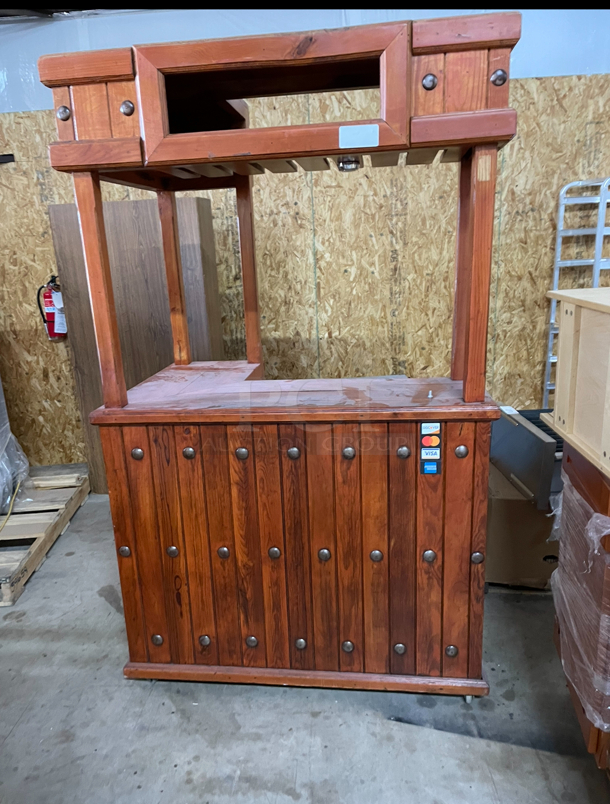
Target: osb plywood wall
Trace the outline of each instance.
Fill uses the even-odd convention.
[[[254,177],[259,292],[267,376],[271,378],[389,374],[446,375],[449,371],[457,193],[457,165],[364,169],[352,176],[333,171]],[[518,137],[499,154],[487,388],[499,402],[521,408],[540,406],[546,344],[547,299],[554,253],[556,208],[559,189],[568,181],[610,174],[610,131],[604,111],[610,107],[610,75],[513,80],[510,101],[519,114]],[[46,206],[73,201],[70,179],[50,170],[45,147],[55,136],[53,113],[0,114],[0,153],[15,153],[16,163],[0,165],[0,280],[0,369],[13,429],[34,464],[84,460],[84,444],[66,344],[50,344],[44,337],[35,302],[36,289],[56,270]],[[227,190],[209,194],[213,205],[226,357],[244,357],[243,319],[234,195]],[[363,92],[251,102],[251,123],[256,126],[376,117],[379,93]],[[105,185],[107,200],[147,197],[145,192]],[[574,244],[574,253],[583,254],[587,243]],[[580,273],[571,284],[585,283],[587,275]]]

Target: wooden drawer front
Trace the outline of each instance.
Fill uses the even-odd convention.
[[[343,671],[466,678],[479,676],[483,565],[470,562],[473,549],[484,549],[488,425],[459,421],[441,425],[441,474],[421,473],[419,423],[402,423],[283,424],[123,427],[123,436],[147,643],[151,662],[282,668],[305,671]],[[423,560],[425,550],[437,554],[433,562]],[[164,638],[161,646],[150,642],[156,633]],[[397,449],[408,447],[411,456],[400,457]],[[458,458],[455,448],[465,447],[468,455]],[[145,453],[139,460],[131,456],[138,447]]]

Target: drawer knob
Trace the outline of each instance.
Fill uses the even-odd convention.
[[[353,652],[354,648],[354,646],[353,642],[347,640],[342,643],[341,647],[344,652],[349,653]]]
[[[175,546],[169,546],[166,551],[168,556],[174,558],[178,556],[179,555],[179,551],[177,547]]]
[[[503,86],[506,82],[508,77],[506,71],[502,70],[503,69],[498,69],[491,74],[490,80],[493,85],[498,86]]]
[[[453,658],[457,656],[459,652],[457,646],[453,645],[448,645],[445,649],[445,653],[448,657]]]
[[[164,640],[162,636],[158,634],[154,634],[153,636],[152,634],[151,640],[152,644],[156,646],[160,646],[163,644]]]
[[[383,555],[382,551],[378,550],[373,550],[370,554],[370,559],[374,562],[381,562],[383,559]]]
[[[291,447],[287,450],[287,454],[289,458],[293,460],[297,460],[300,457],[301,453],[299,448],[297,447]]]
[[[323,548],[318,551],[318,558],[322,561],[326,562],[326,561],[330,560],[331,556],[331,552],[327,548]]]
[[[432,563],[436,560],[437,556],[436,552],[432,550],[427,550],[423,552],[423,560],[428,563]]]
[[[144,451],[140,448],[133,448],[131,451],[131,455],[134,460],[142,460],[144,456]]]
[[[120,106],[120,111],[123,115],[128,116],[134,115],[135,108],[134,104],[129,100],[124,100]]]
[[[430,91],[436,88],[438,81],[437,76],[431,73],[427,73],[423,78],[422,83],[423,88],[427,91]]]
[[[281,554],[281,550],[277,547],[274,546],[270,548],[269,547],[268,554],[271,559],[276,559],[280,558]]]
[[[403,459],[407,459],[411,455],[411,451],[409,447],[407,446],[400,446],[397,450],[396,454],[399,458]]]
[[[295,647],[299,650],[303,650],[307,647],[307,643],[305,639],[299,638],[295,640]]]
[[[238,459],[244,461],[242,460],[246,460],[249,456],[249,450],[244,447],[240,447],[235,450],[235,454]]]
[[[129,547],[127,546],[120,546],[118,550],[119,555],[123,557],[128,557],[131,555],[131,551]]]
[[[468,447],[464,445],[460,445],[455,448],[455,453],[456,457],[461,459],[467,457],[469,453]]]
[[[206,647],[210,645],[211,644],[211,640],[209,636],[207,635],[203,635],[199,637],[199,643],[202,647]]]
[[[483,563],[484,559],[484,555],[482,552],[476,551],[471,554],[471,562],[474,564],[479,564]]]
[[[393,647],[394,652],[399,655],[404,655],[406,652],[406,646],[402,643],[396,643]]]
[[[342,453],[343,457],[348,460],[352,460],[355,456],[356,452],[354,448],[350,446],[346,446],[348,447],[343,448]]]
[[[64,122],[70,119],[71,115],[71,111],[69,107],[63,105],[57,108],[56,116],[59,120]]]
[[[196,454],[194,448],[192,447],[185,447],[183,450],[183,454],[184,458],[189,459],[194,459]]]
[[[258,639],[254,636],[251,635],[246,638],[246,645],[249,647],[253,648],[257,646],[258,644]]]
[[[219,548],[218,548],[217,552],[218,556],[222,559],[227,559],[230,555],[230,551],[228,547],[224,546]]]

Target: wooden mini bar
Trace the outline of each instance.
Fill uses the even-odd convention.
[[[504,13],[291,34],[155,45],[43,57],[39,64],[41,80],[54,91],[59,141],[49,147],[53,167],[73,173],[105,401],[90,417],[101,428],[129,643],[128,677],[393,690],[479,695],[489,691],[482,674],[483,593],[490,428],[500,411],[484,390],[497,150],[515,135],[516,115],[508,106],[509,58],[520,34],[520,14]],[[253,174],[344,168],[369,158],[373,168],[407,164],[430,164],[440,152],[442,162],[460,162],[458,235],[451,377],[265,380],[258,308],[251,185]],[[157,191],[174,347],[174,363],[136,387],[125,389],[100,190],[101,180]],[[241,251],[247,349],[246,361],[195,363],[191,359],[176,217],[175,191],[235,188]],[[246,98],[379,87],[380,119],[258,129],[249,127]]]

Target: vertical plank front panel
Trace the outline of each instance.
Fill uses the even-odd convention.
[[[106,83],[77,85],[71,87],[71,92],[76,140],[108,139],[112,137]]]
[[[458,648],[458,655],[450,658],[442,651],[442,675],[447,677],[464,678],[468,677],[468,638],[471,536],[473,471],[475,450],[475,424],[470,422],[454,422],[446,424],[445,474],[445,522],[444,551],[442,648],[452,644]],[[459,459],[454,452],[459,445],[468,448],[468,456]]]
[[[166,663],[171,662],[169,630],[163,592],[164,580],[156,511],[157,502],[153,483],[151,454],[147,428],[143,426],[123,428],[123,436],[131,506],[145,620],[147,631],[146,635],[148,652],[151,662]],[[136,460],[131,456],[132,449],[142,449],[145,456],[140,460]],[[163,645],[153,645],[150,638],[156,634],[163,636]]]
[[[315,669],[315,662],[311,593],[309,529],[308,525],[306,460],[303,460],[305,449],[305,429],[298,425],[280,425],[279,429],[283,496],[286,557],[286,570],[288,594],[289,629],[291,667],[295,669]],[[298,446],[302,454],[299,460],[291,460],[285,453],[290,446]],[[298,639],[306,639],[307,647],[303,650],[297,649],[294,641]]]
[[[389,673],[389,635],[388,514],[388,424],[362,424],[360,430],[361,440],[362,538],[364,629],[364,671],[370,673]],[[382,561],[372,561],[371,556],[372,551],[380,551],[383,555]]]
[[[498,70],[504,70],[509,76],[511,48],[499,48],[489,50],[487,82],[487,108],[500,108],[508,106],[509,102],[509,80],[499,87],[493,84],[490,79],[493,73]]]
[[[288,618],[285,563],[286,559],[283,528],[283,511],[277,425],[261,425],[253,427],[254,450],[256,462],[256,478],[264,606],[265,632],[267,652],[267,663],[268,667],[285,668],[290,667]],[[268,551],[272,548],[277,548],[282,552],[279,558],[271,558]]]
[[[338,602],[337,597],[337,557],[335,530],[333,453],[332,425],[323,424],[308,424],[306,434],[311,560],[312,596],[315,654],[315,669],[320,670],[339,670]],[[320,559],[319,552],[322,548],[330,551],[330,559],[326,561]]]
[[[491,432],[491,423],[479,421],[476,425],[472,509],[472,531],[471,552],[480,552],[486,555],[489,455]],[[469,678],[481,678],[482,671],[483,610],[484,606],[485,562],[478,564],[470,564],[470,624],[468,674]]]
[[[127,546],[132,554],[126,557],[117,554],[130,659],[133,662],[148,662],[148,644],[138,572],[138,554],[134,535],[125,461],[122,427],[100,427],[100,433],[108,482],[108,487],[117,552],[120,547]]]
[[[52,90],[53,94],[55,117],[59,140],[64,141],[69,141],[74,140],[74,116],[71,108],[72,104],[69,87],[57,87]],[[57,116],[57,110],[62,106],[66,106],[71,112],[70,117],[64,121],[60,120]]]
[[[137,94],[134,81],[121,81],[119,82],[109,82],[107,86],[109,109],[112,133],[112,138],[120,138],[140,136],[138,105]],[[128,116],[124,115],[120,110],[121,105],[126,100],[132,102],[135,108],[133,114]]]
[[[445,54],[440,53],[413,57],[412,88],[412,102],[413,116],[421,116],[439,114],[444,112],[444,92],[445,88],[444,71]],[[435,88],[431,90],[426,90],[421,82],[428,73],[434,75],[438,81]]]
[[[416,643],[415,635],[416,573],[416,497],[418,462],[417,427],[415,423],[389,424],[389,547],[388,551],[390,598],[390,671],[395,674],[414,674]],[[397,451],[402,445],[410,449],[410,458],[398,458]],[[396,644],[405,645],[406,651],[400,655],[393,649]]]
[[[170,648],[173,662],[184,664],[194,663],[194,651],[188,580],[177,477],[176,452],[173,428],[164,426],[152,426],[149,431],[153,474],[157,504],[157,514],[164,580],[163,587],[170,631]],[[178,555],[172,557],[167,552],[172,547],[178,548]]]
[[[350,641],[355,645],[352,652],[339,651],[340,670],[362,672],[364,663],[363,634],[362,536],[360,481],[360,467],[361,453],[359,441],[359,425],[348,423],[334,425],[335,461],[335,494],[337,549],[337,565],[339,613],[339,642]],[[351,460],[343,457],[342,450],[352,446],[357,454]]]
[[[475,50],[473,51],[451,52],[446,54],[445,65],[445,113],[472,111],[486,108],[487,100],[487,50]]]
[[[417,519],[417,549],[416,556],[417,578],[417,619],[416,623],[417,643],[416,674],[423,675],[439,676],[441,671],[441,629],[442,599],[443,549],[443,483],[444,465],[441,473],[434,475],[427,475],[420,472],[418,464]],[[442,424],[441,451],[443,464],[446,463],[446,425]],[[433,550],[436,554],[436,559],[430,563],[423,560],[423,553],[427,550]]]
[[[266,643],[261,561],[255,477],[255,458],[253,446],[252,429],[250,425],[227,426],[233,519],[239,600],[239,607],[243,645],[243,660],[245,666],[266,667]],[[241,448],[247,449],[250,455],[244,460],[239,460],[235,451]],[[248,636],[255,636],[258,641],[257,647],[249,647],[244,643]]]
[[[185,552],[189,582],[190,599],[196,663],[218,665],[218,653],[211,574],[208,528],[205,500],[202,459],[199,428],[192,425],[175,427],[176,452],[183,525]],[[182,451],[189,448],[195,451],[195,458],[187,459]],[[208,636],[211,641],[206,647],[199,642],[200,636]]]
[[[204,425],[200,429],[206,501],[207,508],[212,569],[212,579],[216,604],[216,621],[219,661],[220,665],[237,666],[242,665],[242,643],[237,600],[236,563],[233,530],[227,442],[225,425]],[[218,550],[223,547],[228,547],[230,554],[228,558],[221,558],[218,554]]]

